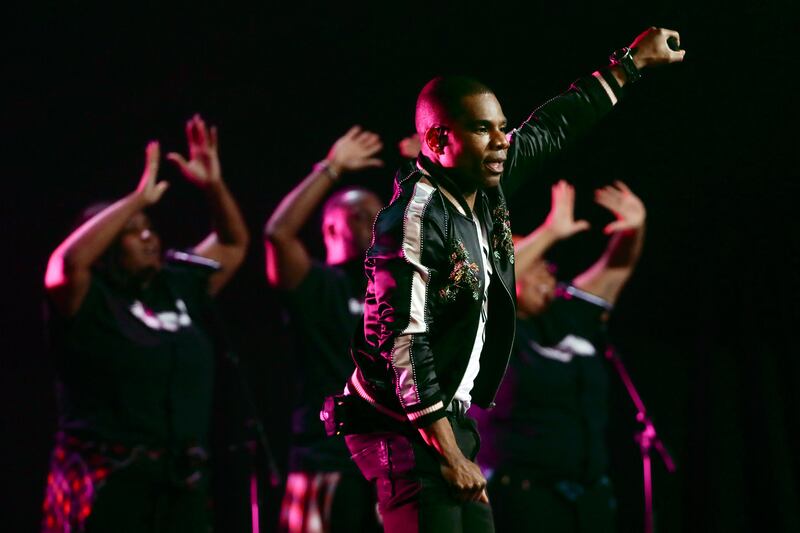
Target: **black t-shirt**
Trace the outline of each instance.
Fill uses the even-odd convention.
[[[497,469],[524,471],[528,475],[545,480],[568,480],[580,482],[592,482],[605,473],[607,466],[607,451],[605,432],[608,414],[608,375],[603,355],[604,343],[603,313],[607,311],[599,301],[590,302],[561,290],[547,310],[539,316],[518,320],[515,351],[507,373],[496,400],[498,406],[488,414],[487,449],[482,457],[491,466]]]
[[[115,443],[181,450],[196,444],[205,445],[208,437],[214,372],[214,349],[204,326],[210,302],[207,290],[208,272],[197,268],[167,265],[161,270],[147,289],[134,292],[124,290],[100,275],[93,275],[89,290],[77,314],[69,319],[52,313],[48,320],[52,347],[56,363],[60,429],[84,439]]]
[[[295,339],[294,351],[295,387],[293,398],[291,470],[302,471],[348,470],[354,468],[343,440],[339,437],[327,438],[319,414],[324,398],[329,395],[341,393],[354,368],[349,352],[350,340],[363,312],[363,301],[366,285],[363,264],[360,260],[333,266],[314,262],[307,276],[295,290],[285,293]]]

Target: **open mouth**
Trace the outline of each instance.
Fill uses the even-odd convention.
[[[490,159],[484,161],[485,167],[495,174],[499,174],[503,173],[504,169],[504,165],[505,159]]]

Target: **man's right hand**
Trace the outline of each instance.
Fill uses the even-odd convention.
[[[377,134],[364,130],[359,126],[353,126],[346,134],[337,140],[331,148],[326,158],[332,171],[339,175],[344,172],[350,172],[357,171],[372,167],[382,167],[384,162],[380,159],[372,157],[382,149],[382,142]]]
[[[466,458],[458,447],[451,424],[447,418],[440,418],[428,426],[418,428],[420,433],[427,445],[434,449],[439,457],[441,473],[445,481],[454,490],[456,497],[464,501],[482,501],[488,504],[488,498],[485,491],[487,482],[478,465]]]
[[[441,465],[441,472],[445,480],[454,490],[458,498],[465,501],[480,501],[485,503],[489,503],[488,497],[486,493],[486,488],[487,482],[478,465],[461,455],[461,457],[451,462]]]

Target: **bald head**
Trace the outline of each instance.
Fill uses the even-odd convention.
[[[357,208],[365,204],[382,206],[382,202],[374,192],[360,187],[349,187],[339,190],[332,194],[324,204],[322,210],[324,219],[330,216],[334,216],[334,212],[341,209],[350,209]]]
[[[372,235],[372,225],[377,213],[382,207],[382,202],[374,192],[358,187],[351,187],[336,192],[324,203],[322,230],[328,254],[328,264],[337,264],[361,257],[370,244]]]
[[[421,91],[417,99],[415,121],[417,132],[423,139],[428,129],[433,126],[450,124],[459,117],[463,110],[463,101],[465,97],[484,94],[493,94],[492,90],[482,83],[472,78],[464,76],[438,76],[427,83]]]

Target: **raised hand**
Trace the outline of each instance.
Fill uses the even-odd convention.
[[[680,37],[677,31],[661,28],[651,27],[636,37],[630,46],[631,50],[635,51],[633,58],[634,62],[638,68],[662,64],[674,63],[683,61],[685,54],[684,50],[673,51],[669,48],[667,40],[673,36],[680,47]]]
[[[143,200],[146,205],[151,205],[158,202],[170,184],[166,181],[156,182],[160,163],[160,147],[158,141],[150,141],[146,148],[146,164],[141,178],[137,187],[136,194]]]
[[[216,127],[207,128],[205,123],[198,113],[186,122],[186,132],[189,150],[189,158],[188,162],[180,153],[172,152],[167,155],[167,159],[174,162],[186,178],[195,184],[204,188],[216,182],[222,181],[222,176],[218,153],[218,140]]]
[[[606,234],[634,229],[642,228],[646,218],[646,210],[641,200],[623,182],[616,180],[613,185],[609,185],[595,191],[595,202],[611,211],[618,219],[608,225],[603,229]]]
[[[421,144],[419,135],[416,133],[401,140],[398,144],[399,151],[402,156],[409,159],[416,159],[421,149]]]
[[[337,174],[362,170],[366,168],[383,166],[383,160],[372,157],[383,148],[382,142],[377,134],[364,130],[359,126],[353,126],[347,133],[336,141],[329,151],[327,159],[332,170]]]
[[[551,210],[545,222],[545,226],[552,232],[557,239],[565,239],[579,232],[589,229],[590,225],[586,220],[574,220],[574,206],[575,194],[574,187],[564,180],[559,181],[551,187]]]

